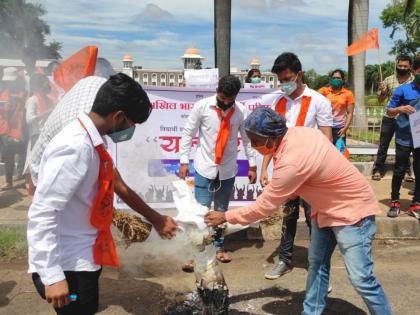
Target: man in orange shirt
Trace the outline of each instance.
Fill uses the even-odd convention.
[[[340,69],[336,69],[330,73],[329,85],[318,90],[321,94],[330,100],[333,110],[333,126],[332,130],[333,138],[333,143],[335,144],[339,137],[343,137],[345,142],[347,131],[352,121],[355,101],[353,93],[344,87],[344,72]]]

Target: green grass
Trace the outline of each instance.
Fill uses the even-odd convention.
[[[0,260],[10,260],[25,255],[26,249],[26,236],[24,231],[22,228],[8,227],[0,227]]]
[[[365,106],[378,106],[380,105],[377,98],[377,95],[367,95],[367,97],[366,95],[364,99],[365,101]]]
[[[373,162],[375,159],[375,157],[370,155],[350,155],[349,160],[351,162]]]

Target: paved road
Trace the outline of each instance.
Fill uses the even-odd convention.
[[[120,249],[122,265],[118,271],[105,269],[101,278],[101,289],[100,314],[162,314],[167,306],[177,299],[179,294],[194,291],[194,276],[180,271],[179,265],[188,255],[176,241],[160,241],[156,243],[147,242],[143,244]],[[299,314],[304,293],[306,274],[307,241],[298,241],[295,253],[295,269],[280,279],[273,281],[264,280],[263,275],[270,267],[274,257],[277,242],[256,242],[231,243],[233,262],[222,266],[231,294],[231,314]],[[377,241],[374,246],[375,270],[388,295],[395,315],[420,315],[419,287],[420,277],[418,270],[420,254],[420,241]],[[26,261],[22,260],[10,262],[0,262],[0,314],[54,314],[46,303],[37,296],[26,272]],[[367,314],[367,310],[363,302],[350,285],[340,256],[337,251],[333,257],[331,283],[334,291],[329,295],[327,314],[347,314],[352,315]]]

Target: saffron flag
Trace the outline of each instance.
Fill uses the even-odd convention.
[[[379,49],[378,30],[377,28],[372,28],[372,29],[365,33],[356,41],[349,46],[348,45],[346,52],[348,57],[362,52],[367,50],[368,49],[375,48]]]
[[[98,49],[96,46],[87,46],[74,54],[64,61],[57,69],[53,74],[55,82],[66,92],[72,88],[80,79],[93,75],[95,71]]]

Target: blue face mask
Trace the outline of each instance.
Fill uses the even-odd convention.
[[[341,79],[335,78],[331,78],[329,81],[330,85],[335,89],[338,89],[342,87],[343,83]]]
[[[282,89],[285,93],[287,95],[291,95],[297,88],[297,83],[294,81],[290,81],[292,82],[286,82],[281,84]]]
[[[292,81],[281,83],[281,88],[285,93],[285,94],[290,96],[297,88],[297,82],[296,84],[297,75],[293,81]]]
[[[107,135],[112,139],[112,141],[115,143],[126,141],[131,139],[134,133],[135,129],[135,124],[132,125],[132,126],[126,129],[119,131],[115,131]]]
[[[261,82],[261,78],[259,77],[255,77],[251,78],[251,83],[256,84],[262,83]]]

